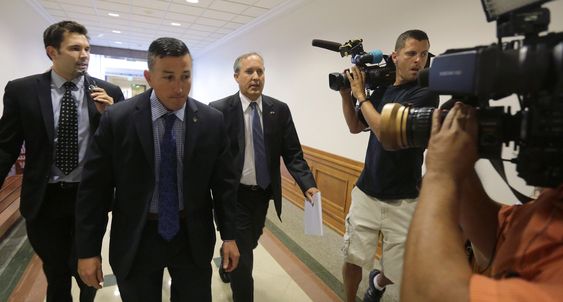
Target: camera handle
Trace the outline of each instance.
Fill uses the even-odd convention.
[[[508,186],[509,188],[512,192],[522,204],[524,204],[532,200],[533,199],[521,193],[511,186],[507,179],[503,163],[504,162],[500,159],[489,159],[489,160],[493,167],[501,177]]]

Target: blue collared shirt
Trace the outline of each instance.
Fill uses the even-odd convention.
[[[153,135],[153,139],[155,159],[155,185],[149,211],[151,213],[158,213],[158,194],[160,163],[161,156],[160,149],[160,142],[164,134],[164,115],[171,113],[161,103],[153,90],[150,97]],[[182,108],[172,113],[178,118],[175,121],[173,128],[173,133],[176,139],[177,153],[177,173],[179,205],[179,210],[183,210],[184,206],[183,201],[183,166],[185,134],[185,121],[184,123],[185,108],[186,104],[184,104]]]

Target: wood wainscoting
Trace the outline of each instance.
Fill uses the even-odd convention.
[[[355,161],[336,155],[306,146],[302,146],[305,160],[308,162],[317,183],[318,189],[322,192],[323,218],[323,223],[333,229],[340,234],[343,235],[345,231],[344,221],[351,203],[351,192],[363,168],[363,163]],[[304,196],[296,182],[290,174],[282,161],[281,163],[282,185],[282,196],[303,210],[304,204]]]
[[[20,193],[22,181],[22,175],[15,175],[6,177],[2,186],[0,189],[0,242],[11,227],[17,223],[21,219],[21,215],[19,211],[20,199]]]

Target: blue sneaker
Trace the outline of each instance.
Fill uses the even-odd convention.
[[[375,286],[373,281],[376,276],[380,273],[380,271],[376,269],[375,269],[370,272],[368,280],[369,282],[369,286],[364,296],[363,302],[378,302],[381,300],[382,296],[385,291],[385,287],[383,290],[378,290]]]

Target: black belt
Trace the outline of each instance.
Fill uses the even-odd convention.
[[[57,182],[55,183],[49,183],[48,185],[49,187],[64,190],[68,190],[77,189],[80,183],[78,182]]]
[[[150,213],[150,211],[147,215],[147,220],[152,221],[158,221],[159,219],[159,214],[157,213]],[[186,214],[184,210],[180,210],[182,211],[179,211],[179,217],[182,218],[186,218]]]
[[[256,185],[248,185],[240,183],[239,186],[239,191],[258,191],[265,192],[269,190],[271,186],[269,186],[265,189],[262,189],[260,186]]]
[[[261,188],[257,185],[247,185],[240,183],[239,186],[239,190],[252,191],[264,190]]]

